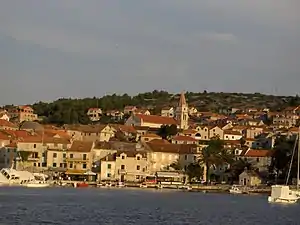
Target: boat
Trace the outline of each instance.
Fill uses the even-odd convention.
[[[4,168],[0,170],[0,185],[3,186],[23,186],[26,184],[30,183],[35,182],[35,178],[33,174],[27,171],[20,171],[10,168]]]
[[[122,182],[118,182],[117,187],[125,187],[125,184]]]
[[[243,191],[240,185],[232,185],[230,189],[229,190],[230,193],[233,194],[242,194],[243,192]]]
[[[77,182],[79,183],[74,183],[74,187],[77,188],[84,188],[89,187],[89,184],[85,182]]]
[[[24,184],[24,186],[34,188],[40,188],[49,187],[51,185],[50,182],[49,182],[45,180],[49,177],[47,175],[39,173],[33,173],[35,179],[34,180]]]
[[[300,198],[299,185],[299,179],[300,159],[300,125],[298,133],[293,150],[290,164],[288,174],[285,185],[272,185],[271,188],[271,194],[268,198],[268,202],[273,203],[282,203],[293,204],[298,202]],[[297,170],[297,186],[296,190],[291,190],[289,186],[288,185],[290,174],[291,172],[293,159],[294,157],[297,144],[297,140],[298,142],[298,149]]]
[[[268,197],[268,202],[275,203],[288,203],[286,204],[294,203],[298,202],[299,198],[296,193],[291,190],[290,190],[289,186],[285,185],[273,185],[271,191],[271,196]]]
[[[141,185],[140,183],[140,188],[147,188],[148,187],[147,184],[143,183]]]

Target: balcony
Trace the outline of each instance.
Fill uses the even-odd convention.
[[[85,158],[85,159],[79,157],[75,157],[73,158],[65,158],[64,160],[67,162],[89,162],[89,158]]]
[[[29,157],[28,156],[27,161],[39,161],[40,158],[38,157]]]
[[[128,173],[127,172],[126,169],[119,169],[118,172],[118,174],[124,175]]]

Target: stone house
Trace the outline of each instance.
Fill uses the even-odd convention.
[[[257,172],[253,171],[251,171],[245,170],[244,172],[239,175],[239,184],[245,186],[257,186],[261,184],[262,184],[262,180]]]

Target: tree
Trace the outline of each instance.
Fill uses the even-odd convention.
[[[171,163],[169,167],[173,168],[173,169],[178,171],[183,169],[179,161],[175,161],[177,162],[173,162],[172,165]]]
[[[240,159],[233,161],[233,162],[230,167],[229,171],[232,177],[232,180],[235,181],[239,180],[239,176],[245,169],[246,168],[247,170],[251,170],[253,169],[251,164],[248,162],[242,159]]]
[[[273,154],[271,163],[270,168],[270,172],[274,172],[280,180],[284,180],[286,179],[289,168],[291,161],[293,149],[296,147],[297,150],[297,146],[295,146],[295,137],[287,138],[289,137],[283,136],[278,136],[275,141],[274,148],[274,154]],[[294,157],[294,159],[291,173],[293,177],[296,173],[296,158],[298,157]],[[297,153],[297,151],[295,151],[295,156]]]
[[[177,126],[174,124],[170,125],[163,125],[159,128],[158,133],[163,139],[168,139],[172,136],[176,135],[178,132]]]
[[[203,178],[204,168],[202,167],[197,163],[193,163],[189,164],[186,168],[186,171],[185,171],[188,176],[190,183],[193,179],[197,179],[195,180],[199,181]]]
[[[233,161],[233,156],[231,152],[230,152],[226,149],[224,149],[224,145],[223,141],[218,138],[214,138],[209,141],[208,146],[203,149],[202,152],[202,157],[200,160],[200,164],[203,163],[206,165],[206,176],[207,180],[210,180],[210,170],[212,166],[216,167],[224,164],[225,163],[231,164]]]

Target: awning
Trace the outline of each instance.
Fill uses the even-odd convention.
[[[83,174],[85,175],[94,176],[98,175],[97,174],[91,171],[88,171]]]
[[[67,170],[65,173],[65,174],[70,175],[85,175],[86,171],[82,170]]]

